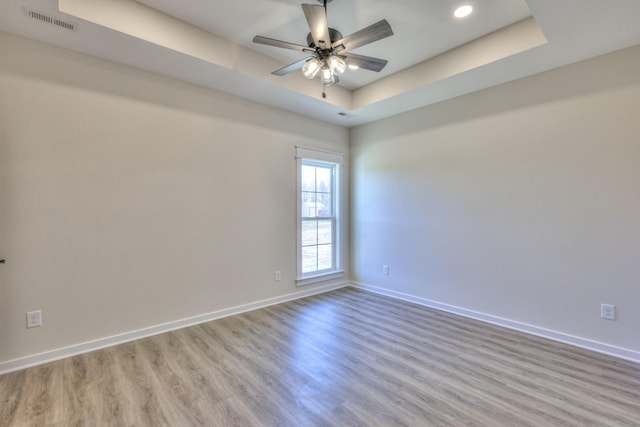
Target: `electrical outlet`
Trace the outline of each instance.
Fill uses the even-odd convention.
[[[389,266],[387,265],[383,265],[383,274],[385,275],[389,275]]]
[[[274,274],[274,281],[279,282],[281,279],[281,272],[279,271],[275,271]]]
[[[615,320],[615,307],[614,305],[606,304],[601,304],[601,318],[604,319],[611,320]]]
[[[40,310],[36,310],[38,311],[34,311],[28,312],[26,313],[27,321],[27,328],[31,328],[38,327],[42,325],[42,314]]]

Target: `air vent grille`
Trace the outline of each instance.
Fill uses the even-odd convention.
[[[53,25],[67,30],[74,31],[77,29],[77,24],[72,22],[63,20],[42,12],[30,9],[25,8],[25,12],[27,16],[38,21]]]

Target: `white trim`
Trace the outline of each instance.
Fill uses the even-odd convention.
[[[216,311],[140,329],[69,346],[7,361],[0,363],[0,375],[14,371],[97,350],[183,328],[238,314],[302,298],[330,291],[348,286],[350,284],[345,281],[340,283],[325,285],[255,302]]]
[[[321,161],[339,164],[343,164],[344,158],[344,154],[342,153],[308,147],[296,146],[296,159],[302,159],[302,158]]]
[[[545,338],[608,355],[638,363],[640,363],[640,352],[564,333],[543,328],[536,326],[475,311],[399,292],[358,282],[351,282],[350,286],[356,288],[362,289],[397,299],[406,301],[466,317],[514,330]]]
[[[296,279],[296,286],[304,286],[312,284],[336,279],[344,277],[344,271],[340,270],[341,271],[332,271],[325,273],[299,278]]]
[[[296,146],[297,157],[296,162],[297,171],[296,178],[296,254],[296,286],[302,286],[343,277],[343,273],[332,277],[320,277],[343,272],[343,232],[344,228],[343,219],[343,207],[344,189],[342,165],[343,154],[307,147]],[[320,167],[331,168],[333,175],[331,193],[333,197],[332,204],[332,215],[329,219],[333,220],[332,235],[333,245],[332,262],[332,268],[319,273],[315,271],[304,274],[302,270],[302,223],[304,219],[321,219],[314,217],[302,217],[302,169],[303,163]]]
[[[345,155],[341,152],[337,152],[318,148],[305,146],[297,145],[296,144],[296,149],[298,152],[303,150],[315,152],[319,153],[323,153],[336,155],[342,157]]]

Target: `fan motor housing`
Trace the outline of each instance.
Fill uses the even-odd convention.
[[[342,33],[337,30],[332,28],[328,28],[329,32],[330,39],[330,43],[332,44],[339,40],[341,40],[343,37]],[[316,49],[317,47],[314,41],[311,33],[310,32],[307,36],[307,43],[310,48]],[[331,50],[330,48],[326,50]]]

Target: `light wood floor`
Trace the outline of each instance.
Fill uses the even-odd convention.
[[[639,365],[358,290],[349,288],[263,309],[0,376],[0,425],[5,426],[344,426],[352,425],[373,426],[640,426],[640,369]]]

